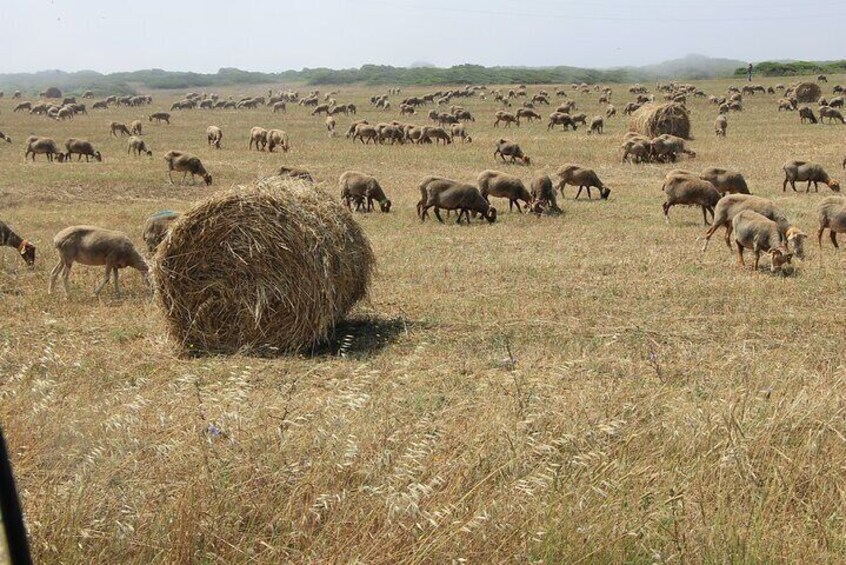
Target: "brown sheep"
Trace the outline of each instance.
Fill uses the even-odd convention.
[[[482,197],[489,201],[489,196],[500,197],[509,199],[509,211],[513,210],[514,205],[517,207],[518,212],[522,212],[519,201],[520,200],[524,201],[528,209],[532,204],[532,199],[531,195],[521,180],[515,176],[500,172],[491,170],[484,170],[477,178],[477,183]]]
[[[125,135],[130,137],[132,134],[128,127],[125,124],[117,122],[110,122],[110,129],[111,135],[117,137],[119,133],[121,136]]]
[[[27,139],[27,147],[25,155],[25,159],[31,155],[34,162],[36,154],[46,154],[48,161],[52,162],[54,158],[60,162],[64,161],[64,155],[59,149],[57,144],[53,139],[32,136]]]
[[[839,111],[834,109],[829,106],[824,106],[819,108],[820,118],[821,123],[823,119],[827,118],[829,122],[836,121],[840,122],[842,124],[846,123],[843,116]]]
[[[87,141],[74,138],[68,138],[65,143],[66,150],[65,159],[67,161],[71,159],[72,154],[78,154],[78,162],[84,154],[87,163],[92,156],[96,161],[102,161],[102,157],[100,151],[95,150],[92,144]]]
[[[592,120],[589,127],[588,132],[589,135],[593,133],[602,134],[604,126],[604,119],[600,116],[595,116]]]
[[[134,135],[138,136],[142,135],[142,122],[139,120],[135,120],[131,123],[130,128],[131,134]]]
[[[821,182],[826,185],[835,192],[839,192],[840,188],[840,182],[829,177],[820,164],[801,161],[788,161],[782,166],[785,173],[785,178],[783,182],[783,192],[786,191],[787,184],[790,183],[792,190],[796,192],[795,181],[807,181],[806,194],[810,191],[811,183],[813,183],[816,192],[818,192],[818,183]]]
[[[248,148],[252,149],[254,145],[257,151],[264,151],[268,143],[268,131],[264,128],[257,126],[253,126],[250,131],[250,139]]]
[[[130,152],[134,152],[136,156],[140,156],[141,153],[145,153],[148,157],[152,157],[152,151],[148,149],[144,141],[140,138],[133,136],[128,139],[127,150],[127,154],[130,154]]]
[[[818,121],[811,108],[806,106],[799,109],[799,114],[800,118],[800,122],[804,124],[807,121],[813,124],[817,124]]]
[[[378,130],[374,127],[365,123],[366,124],[360,124],[356,127],[352,137],[353,142],[357,139],[363,144],[368,144],[371,140],[375,145],[378,139]]]
[[[707,212],[714,218],[714,209],[721,196],[711,183],[700,179],[692,174],[681,171],[671,171],[665,178],[662,188],[666,196],[666,202],[662,205],[666,223],[669,223],[669,210],[673,205],[701,206],[704,224],[708,225]]]
[[[341,191],[341,198],[349,209],[353,200],[356,204],[356,211],[362,210],[368,212],[372,211],[374,200],[378,202],[382,213],[389,213],[391,206],[391,202],[386,196],[381,186],[375,178],[366,174],[354,171],[348,171],[339,176],[339,187]]]
[[[732,226],[738,253],[738,267],[745,268],[743,257],[744,248],[752,249],[755,255],[753,270],[757,272],[761,253],[768,252],[771,256],[771,272],[779,272],[784,264],[791,262],[793,254],[788,251],[786,240],[778,228],[777,223],[751,210],[745,210],[735,215],[732,221]]]
[[[611,117],[616,116],[617,112],[616,108],[613,105],[609,104],[606,108],[606,113],[605,111],[606,118],[610,118]]]
[[[532,211],[539,214],[545,211],[552,213],[561,213],[561,210],[557,203],[556,193],[551,179],[546,173],[538,172],[533,178],[531,183]]]
[[[142,233],[142,237],[149,253],[154,253],[169,231],[174,221],[180,217],[181,213],[170,210],[163,210],[147,218],[144,225]]]
[[[268,151],[272,153],[277,146],[281,148],[283,152],[287,153],[290,149],[289,136],[284,130],[278,129],[270,129],[267,133]]]
[[[336,133],[336,119],[332,116],[327,116],[325,120],[325,124],[329,137],[335,137]]]
[[[747,184],[742,174],[738,172],[716,167],[712,167],[704,169],[698,178],[709,182],[722,194],[733,194],[737,193],[744,194],[750,194]]]
[[[356,129],[359,125],[367,125],[370,123],[366,120],[356,120],[351,123],[345,135],[348,139],[353,137]]]
[[[533,110],[526,108],[521,108],[516,111],[516,116],[522,119],[526,119],[530,123],[536,119],[538,120],[542,119],[541,115]]]
[[[553,112],[549,117],[547,128],[548,131],[552,129],[557,125],[561,125],[565,131],[570,127],[575,131],[577,127],[569,113]]]
[[[184,184],[185,179],[188,173],[191,173],[192,184],[195,184],[195,176],[201,176],[206,186],[212,185],[212,177],[203,166],[199,158],[190,154],[177,151],[170,151],[165,154],[164,158],[168,165],[168,174],[171,184],[174,184],[172,177],[172,171],[183,172],[183,176],[180,184]]]
[[[498,111],[495,115],[494,127],[498,127],[500,122],[504,123],[506,128],[510,127],[511,123],[515,123],[518,128],[520,124],[520,119],[519,115],[517,115],[502,111]]]
[[[154,120],[158,123],[165,122],[170,125],[170,114],[166,112],[157,112],[159,113],[154,113],[148,116],[148,121],[152,122]]]
[[[304,180],[313,183],[317,182],[311,173],[304,169],[288,166],[281,166],[276,173],[278,176]]]
[[[284,101],[278,101],[273,104],[272,109],[272,113],[276,113],[281,112],[286,113],[287,111],[286,102]]]
[[[468,143],[472,142],[472,137],[468,135],[465,126],[462,124],[453,124],[451,127],[451,137],[453,141],[457,137],[461,139],[464,144],[464,142]]]
[[[705,233],[702,251],[706,250],[711,237],[720,227],[725,227],[725,243],[731,250],[732,219],[743,210],[752,210],[777,223],[780,231],[784,234],[797,257],[804,257],[804,241],[807,236],[797,228],[791,225],[787,218],[775,205],[772,201],[758,196],[743,194],[728,194],[719,200],[714,211],[714,218],[711,226]]]
[[[419,143],[426,143],[433,142],[438,145],[441,141],[445,145],[452,143],[451,136],[441,127],[427,127],[423,127],[423,131]]]
[[[721,113],[716,119],[714,123],[715,133],[718,137],[725,137],[728,124],[727,116]]]
[[[825,230],[828,229],[831,241],[835,248],[839,248],[836,237],[837,233],[846,233],[846,198],[839,196],[832,196],[824,199],[818,206],[819,219],[818,240],[818,244],[822,246],[822,238]]]
[[[12,142],[12,138],[1,131],[0,132],[0,140],[3,140],[11,144]]]
[[[213,146],[217,149],[221,149],[221,143],[223,136],[222,130],[217,126],[211,125],[207,127],[206,135],[207,133],[207,143],[209,146]]]
[[[594,170],[573,164],[567,164],[560,167],[556,172],[559,179],[557,187],[564,198],[564,189],[566,185],[578,186],[578,191],[575,197],[577,200],[583,189],[585,189],[589,199],[592,199],[591,190],[591,186],[600,189],[600,197],[603,201],[608,198],[611,192],[610,188],[604,185]]]
[[[33,266],[35,262],[36,252],[36,247],[30,242],[17,234],[8,226],[4,222],[0,221],[0,246],[10,247],[15,249],[28,266]]]
[[[496,143],[494,157],[499,155],[504,163],[506,157],[510,157],[510,161],[512,164],[516,163],[518,159],[525,165],[531,165],[531,159],[523,153],[518,144],[501,138]]]
[[[423,222],[428,216],[428,209],[433,207],[436,218],[443,224],[443,219],[439,213],[440,209],[451,210],[459,210],[457,223],[460,224],[463,216],[467,217],[468,226],[470,222],[470,212],[478,213],[490,223],[496,222],[497,211],[482,196],[477,187],[448,179],[436,177],[426,177],[419,187],[421,198],[417,205],[418,215]]]

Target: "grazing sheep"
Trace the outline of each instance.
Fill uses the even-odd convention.
[[[209,146],[213,146],[217,149],[221,149],[221,143],[223,136],[222,130],[217,126],[212,125],[208,126],[206,131],[207,135],[207,143]]]
[[[113,275],[116,296],[120,296],[118,270],[130,266],[142,273],[146,286],[150,287],[148,264],[138,252],[130,239],[123,233],[90,226],[71,226],[59,232],[54,238],[53,242],[60,256],[59,261],[52,271],[47,293],[52,294],[57,279],[61,274],[66,295],[69,295],[69,278],[71,267],[75,262],[84,265],[106,267],[104,278],[94,291],[97,297]]]
[[[336,133],[336,121],[334,117],[330,115],[325,118],[325,124],[329,137],[335,137]]]
[[[462,124],[453,124],[451,127],[451,138],[453,141],[457,137],[461,139],[463,143],[468,143],[472,142],[472,137],[468,135],[465,126]]]
[[[578,191],[575,197],[577,200],[583,189],[585,189],[589,199],[592,199],[591,190],[591,186],[600,189],[600,198],[604,200],[609,197],[611,190],[603,184],[594,170],[574,164],[565,164],[556,171],[556,175],[559,179],[557,187],[564,198],[564,189],[566,185],[578,186]]]
[[[368,212],[372,211],[374,200],[378,202],[382,213],[389,213],[391,206],[391,202],[386,196],[381,186],[375,178],[366,174],[354,171],[348,171],[339,176],[339,187],[341,191],[341,198],[348,208],[351,208],[351,204],[354,200],[356,204],[356,211],[362,210]]]
[[[652,152],[651,145],[651,140],[643,136],[624,138],[624,142],[621,146],[622,152],[622,162],[630,161],[636,163],[641,163],[649,160]]]
[[[27,102],[22,102],[17,104],[13,109],[13,113],[25,110],[31,111],[31,110],[33,106],[31,102],[25,101]]]
[[[587,126],[587,115],[583,113],[578,113],[580,114],[576,114],[572,115],[572,121],[574,125],[579,124],[579,123],[583,125]]]
[[[520,124],[520,119],[519,115],[517,115],[502,111],[498,111],[495,115],[494,127],[498,127],[500,122],[504,123],[506,128],[510,127],[511,123],[515,123],[518,128]]]
[[[315,107],[311,113],[312,116],[318,115],[322,113],[324,113],[328,114],[332,106],[328,104],[323,104]]]
[[[36,248],[32,243],[16,234],[8,225],[0,220],[0,246],[5,246],[14,248],[26,263],[30,266],[34,265],[35,260]]]
[[[690,173],[679,171],[671,171],[665,178],[662,188],[666,196],[666,202],[662,205],[666,223],[669,223],[669,210],[673,205],[701,206],[704,224],[708,226],[707,212],[711,213],[712,219],[714,215],[714,209],[721,196],[711,183],[700,179]]]
[[[839,248],[836,236],[837,233],[846,233],[846,198],[839,196],[832,196],[824,199],[818,206],[819,219],[818,240],[818,244],[822,246],[822,238],[825,230],[829,229],[830,238],[834,247]]]
[[[289,137],[286,131],[279,129],[271,129],[267,131],[268,151],[272,152],[277,146],[281,148],[283,152],[288,152],[290,148]]]
[[[149,253],[154,253],[169,231],[174,221],[180,217],[181,213],[170,210],[163,210],[147,218],[144,225],[142,233],[142,237]]]
[[[696,153],[686,147],[685,140],[676,136],[667,134],[663,134],[651,140],[652,157],[657,161],[662,162],[675,162],[679,154],[685,154],[692,158],[696,158]]]
[[[250,129],[250,134],[249,149],[253,149],[254,144],[257,151],[264,151],[264,150],[268,143],[267,134],[268,136],[268,131],[262,127],[256,126]]]
[[[606,108],[606,113],[605,111],[606,118],[610,118],[611,117],[616,116],[617,112],[616,108],[612,105],[608,104]]]
[[[702,251],[706,250],[711,237],[720,227],[725,227],[725,243],[731,250],[732,219],[743,210],[752,210],[777,223],[779,230],[783,233],[796,256],[800,258],[804,257],[804,241],[808,236],[791,224],[784,214],[778,209],[772,201],[758,196],[743,194],[728,194],[719,200],[714,211],[714,217],[711,227],[706,231]]]
[[[27,139],[27,146],[25,155],[25,159],[31,155],[34,162],[36,154],[46,154],[48,161],[52,162],[54,158],[60,162],[64,161],[64,155],[59,149],[57,144],[53,139],[32,136]]]
[[[92,106],[93,109],[107,109],[109,104],[105,101],[96,101]]]
[[[397,143],[404,144],[406,140],[406,131],[398,125],[388,124],[381,124],[377,127],[378,135],[378,140],[380,144],[383,144],[389,140],[392,145]],[[421,130],[421,136],[422,134],[422,128]]]
[[[514,164],[519,159],[523,164],[527,166],[531,164],[531,159],[524,154],[518,144],[501,138],[496,142],[496,146],[494,154],[495,159],[498,154],[504,163],[506,157],[510,157],[510,163]]]
[[[110,122],[110,131],[112,136],[118,137],[119,133],[121,137],[122,135],[131,136],[132,134],[129,129],[125,124],[118,122]]]
[[[5,140],[6,142],[11,144],[12,142],[12,138],[1,131],[0,132],[0,140]]]
[[[272,113],[276,113],[281,112],[286,113],[287,111],[286,102],[284,101],[278,101],[273,104],[272,109]]]
[[[127,146],[127,154],[133,151],[136,156],[140,156],[140,154],[145,153],[148,157],[152,157],[152,151],[148,149],[143,139],[133,136],[129,138]]]
[[[443,127],[427,127],[429,126],[423,128],[421,137],[418,143],[432,143],[439,144],[441,141],[445,145],[453,143],[450,135]]]
[[[352,136],[354,142],[357,138],[362,144],[366,144],[372,141],[375,145],[377,142],[379,137],[379,133],[377,129],[369,124],[364,123],[356,126],[355,130]]]
[[[833,121],[837,121],[842,124],[846,123],[846,121],[841,113],[833,108],[828,106],[824,106],[819,108],[820,117],[820,121],[826,118],[828,119],[829,123]]]
[[[360,125],[367,125],[370,123],[366,120],[356,120],[351,123],[345,135],[346,138],[351,138],[354,136],[356,128]]]
[[[723,114],[719,114],[714,123],[715,133],[718,137],[720,136],[725,137],[728,124],[727,116]]]
[[[740,172],[714,167],[704,169],[698,178],[709,182],[722,194],[733,194],[737,193],[744,194],[750,194],[747,184],[743,176]]]
[[[138,136],[142,135],[142,122],[139,120],[135,120],[131,123],[130,128],[130,130],[132,134]]]
[[[177,151],[170,151],[165,154],[164,158],[168,165],[168,176],[171,184],[174,184],[172,177],[172,171],[183,172],[183,176],[180,184],[184,184],[185,179],[188,173],[191,173],[192,184],[195,184],[195,176],[201,176],[206,186],[212,185],[212,177],[203,166],[199,158],[190,154]]]
[[[516,205],[518,212],[522,212],[519,201],[520,200],[524,201],[528,209],[532,204],[532,199],[531,195],[524,185],[523,181],[512,175],[492,170],[484,170],[477,178],[477,183],[482,197],[489,201],[489,196],[505,198],[509,198],[509,212]]]
[[[551,179],[546,173],[538,172],[533,178],[531,182],[532,211],[538,214],[548,211],[554,213],[560,213],[561,210],[557,203],[556,193]]]
[[[444,223],[440,213],[440,209],[451,210],[459,210],[458,218],[456,223],[460,224],[462,217],[466,215],[468,226],[470,222],[470,212],[478,213],[490,223],[495,222],[497,216],[496,209],[490,205],[475,186],[437,177],[426,177],[419,187],[421,198],[417,205],[418,215],[423,222],[428,216],[428,208],[434,208],[435,215],[439,222]]]
[[[796,192],[795,181],[807,181],[806,194],[810,191],[811,182],[813,183],[816,192],[818,192],[818,183],[821,182],[826,185],[835,192],[839,192],[840,188],[840,183],[835,179],[830,178],[828,174],[824,171],[821,165],[814,163],[802,161],[788,161],[782,166],[785,173],[785,178],[783,182],[783,192],[786,191],[787,184],[790,183],[792,190]]]
[[[817,124],[818,121],[814,114],[812,109],[806,106],[799,109],[800,122],[804,124],[807,120],[808,121],[813,124]]]
[[[602,134],[604,126],[604,119],[600,116],[595,116],[592,120],[589,127],[588,132],[589,135],[593,133]]]
[[[100,152],[94,149],[93,145],[89,141],[72,138],[68,138],[65,143],[66,151],[65,160],[70,160],[73,153],[74,154],[78,154],[78,162],[84,154],[87,163],[92,156],[96,161],[102,161],[102,157]]]
[[[552,129],[557,125],[561,125],[565,131],[571,126],[574,131],[578,128],[576,124],[568,113],[557,112],[553,112],[549,117],[547,128],[548,131]]]
[[[148,116],[148,121],[152,122],[154,120],[158,123],[165,122],[170,125],[170,114],[166,112],[157,112],[159,113],[154,113]]]
[[[757,272],[761,253],[768,252],[771,256],[771,272],[780,272],[784,264],[791,262],[793,254],[788,251],[786,239],[779,229],[777,223],[751,210],[745,210],[735,215],[732,221],[732,226],[738,253],[738,265],[741,269],[745,267],[743,256],[744,249],[752,249],[755,255],[753,270]]]
[[[287,166],[281,166],[276,173],[278,176],[304,180],[315,184],[316,181],[312,174],[307,170],[295,167]]]
[[[521,108],[516,111],[516,116],[522,119],[526,119],[530,123],[536,119],[538,120],[542,119],[541,115],[534,111],[528,108]]]
[[[631,115],[641,107],[641,104],[632,102],[627,104],[626,105],[623,110],[624,115]]]

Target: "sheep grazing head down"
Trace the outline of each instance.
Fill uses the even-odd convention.
[[[98,162],[102,162],[102,156],[100,151],[95,151],[94,156],[94,157]]]
[[[790,263],[793,255],[793,253],[787,252],[783,249],[778,249],[778,248],[770,251],[772,261],[771,270],[773,273],[777,273],[781,271],[783,266]]]
[[[36,249],[34,245],[30,242],[24,239],[18,247],[18,251],[21,256],[28,266],[33,266],[35,261],[35,257]]]
[[[834,179],[832,179],[829,184],[829,186],[833,191],[838,192],[840,191],[840,184],[838,180]]]
[[[380,208],[383,213],[387,213],[390,211],[391,207],[392,204],[390,200],[386,198],[383,198],[383,199],[379,201]]]
[[[606,200],[607,200],[611,192],[610,188],[605,187],[601,187],[600,190],[601,199]]]
[[[496,221],[497,215],[497,210],[493,207],[489,207],[488,211],[486,212],[484,216],[486,220],[490,223],[494,223]]]
[[[523,156],[522,159],[523,163],[528,166],[529,165],[531,164],[531,159],[527,156]]]
[[[207,187],[212,185],[212,176],[207,173],[203,175],[203,179]]]

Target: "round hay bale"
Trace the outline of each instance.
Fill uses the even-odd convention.
[[[822,94],[822,90],[816,83],[810,82],[801,82],[793,90],[794,97],[801,103],[810,103],[818,101]]]
[[[251,185],[216,194],[179,217],[158,249],[154,271],[159,302],[165,314],[168,332],[185,353],[233,353],[274,354],[300,351],[327,339],[334,327],[356,302],[366,296],[376,262],[367,237],[347,209],[326,193],[306,182],[270,176]]]
[[[690,117],[688,111],[682,104],[674,103],[665,104],[646,104],[642,106],[632,114],[629,126],[629,130],[653,138],[663,134],[670,134],[686,139],[690,139]]]

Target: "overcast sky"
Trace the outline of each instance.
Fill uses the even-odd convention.
[[[212,73],[225,66],[267,72],[308,67],[346,68],[370,63],[403,66],[422,61],[441,66],[459,64],[605,67],[654,63],[692,53],[754,61],[770,59],[834,59],[844,57],[843,21],[846,5],[840,0],[559,0],[294,0],[0,0],[0,73],[57,69],[68,70],[125,71],[152,68]]]

